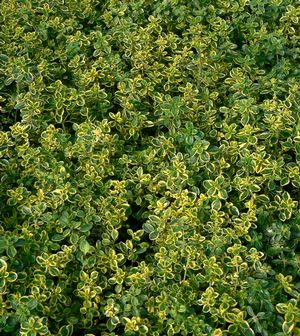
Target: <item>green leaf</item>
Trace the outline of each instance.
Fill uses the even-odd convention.
[[[222,205],[221,201],[218,199],[217,199],[213,201],[212,204],[212,208],[215,210],[219,211],[221,209]]]
[[[285,220],[286,222],[287,216],[286,218],[286,213],[284,212],[280,212],[279,215],[279,219],[284,222]]]
[[[114,229],[111,231],[111,237],[112,237],[114,241],[118,239],[118,234],[119,236],[118,230]]]
[[[232,215],[239,216],[239,211],[237,207],[236,206],[232,206],[230,209],[230,212]]]
[[[3,330],[3,331],[11,334],[15,329],[16,331],[16,327],[17,327],[19,323],[19,319],[18,318],[14,316],[10,316],[9,318],[8,316],[7,322],[6,320],[5,326]]]
[[[147,222],[143,224],[143,228],[145,232],[150,233],[154,231],[155,231],[155,229],[153,225],[148,222]]]
[[[9,244],[9,241],[4,238],[6,237],[0,237],[0,249],[4,249],[3,250],[7,248]]]
[[[211,181],[207,180],[205,180],[204,182],[203,180],[203,185],[205,189],[209,190],[212,186]]]
[[[245,190],[246,191],[242,191],[239,196],[239,200],[242,201],[246,199],[249,195],[249,191]]]
[[[114,330],[116,327],[120,322],[119,318],[116,316],[111,317],[109,320],[108,318],[107,324],[106,324],[109,330],[110,331]]]
[[[70,240],[71,244],[75,245],[75,243],[76,245],[79,239],[79,235],[75,233],[72,233],[70,237]]]
[[[79,244],[79,248],[81,252],[82,252],[86,255],[89,252],[90,248],[90,244],[85,240],[87,239],[82,239]]]
[[[155,215],[150,215],[149,218],[150,221],[155,223],[159,223],[161,221],[159,217]]]
[[[26,105],[26,103],[24,102],[20,102],[16,104],[14,108],[15,109],[19,110],[25,107]]]
[[[156,240],[157,239],[159,235],[158,231],[152,231],[149,235],[149,239],[152,240]]]
[[[225,189],[221,189],[223,190],[220,190],[218,194],[220,198],[225,200],[226,199],[228,198],[228,194],[226,190]]]
[[[59,276],[60,272],[58,268],[53,266],[49,268],[49,272],[51,276]]]
[[[236,334],[237,336],[238,329],[237,325],[233,324],[229,326],[228,331],[229,333]]]
[[[79,232],[80,231],[84,233],[89,232],[92,228],[93,227],[93,223],[88,223],[90,224],[85,223],[87,224],[81,224],[79,228]]]
[[[63,234],[54,234],[51,239],[52,241],[56,242],[61,241],[65,238]]]
[[[111,240],[106,238],[102,239],[102,244],[105,246],[107,246],[111,244]]]
[[[4,54],[0,54],[0,61],[2,64],[7,63],[7,62],[9,59],[9,57],[8,56]]]
[[[217,189],[215,187],[211,187],[213,188],[208,189],[207,194],[209,196],[214,196],[215,192],[216,194]],[[218,195],[219,197],[221,196],[219,195]]]
[[[64,326],[60,328],[58,332],[58,336],[71,336],[73,333],[73,325],[66,325],[68,326]]]
[[[295,323],[293,322],[288,322],[284,321],[282,327],[283,332],[287,334],[291,334],[291,333],[293,330],[295,326]]]
[[[35,299],[30,299],[27,303],[27,308],[30,310],[32,310],[36,308],[38,304],[37,300]]]
[[[13,272],[9,272],[9,274],[7,278],[6,278],[8,282],[12,282],[16,281],[18,277],[17,273]]]
[[[254,331],[250,328],[245,328],[247,329],[243,329],[243,335],[248,336],[255,336],[255,335]]]
[[[17,252],[17,251],[13,245],[9,245],[11,246],[8,246],[6,252],[8,257],[10,258],[14,258],[16,256]]]
[[[23,211],[21,212],[25,215],[31,215],[32,213],[32,212],[31,208],[24,206],[23,206],[21,211]]]

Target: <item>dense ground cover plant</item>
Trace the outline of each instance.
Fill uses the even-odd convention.
[[[300,87],[299,2],[292,0],[161,0],[104,0],[12,0],[0,2],[0,325],[0,335],[40,335],[155,335],[260,335],[267,336],[300,335],[299,281],[300,193],[300,130],[299,109]]]

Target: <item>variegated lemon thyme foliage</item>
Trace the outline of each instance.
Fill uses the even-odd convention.
[[[0,5],[0,334],[4,336],[61,336],[174,335],[219,336],[223,335],[268,336],[300,335],[299,243],[300,231],[300,122],[299,118],[300,92],[300,2],[293,0],[124,0],[2,0]]]

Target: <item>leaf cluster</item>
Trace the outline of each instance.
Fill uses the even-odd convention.
[[[300,96],[299,43],[300,4],[293,0],[164,0],[160,1],[88,0],[12,0],[1,1],[0,25],[0,334],[6,336],[136,335],[273,336],[300,335],[299,239],[300,235],[300,130],[299,107]]]

